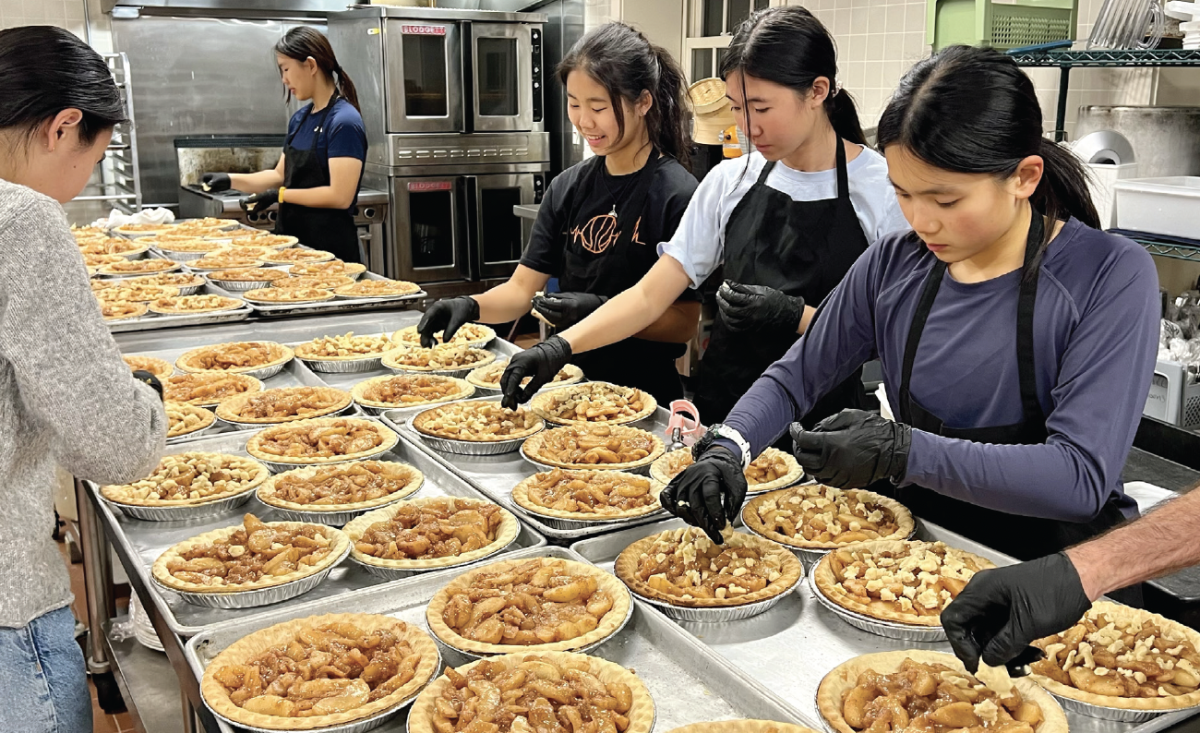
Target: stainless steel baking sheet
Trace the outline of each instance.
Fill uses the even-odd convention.
[[[635,602],[632,617],[626,627],[590,653],[633,670],[647,686],[656,706],[656,730],[663,731],[691,723],[739,718],[761,718],[812,725],[799,710],[729,664],[649,606]],[[242,621],[212,627],[190,639],[184,652],[188,665],[199,680],[207,663],[223,650],[252,631],[299,617],[334,612],[382,613],[425,628],[425,608],[432,596],[454,576],[423,576],[397,581],[386,589],[368,589],[353,596],[323,600]],[[566,548],[546,547],[511,553],[510,558],[542,556],[581,560],[579,556]],[[439,643],[443,664],[458,667],[473,660]],[[377,729],[383,733],[400,733],[408,730],[401,715]],[[236,729],[221,724],[223,733],[233,733]]]
[[[131,519],[101,499],[99,513],[109,536],[128,572],[138,574],[149,593],[146,603],[154,603],[172,631],[183,636],[190,636],[211,625],[286,608],[292,605],[345,594],[385,583],[382,579],[370,574],[356,564],[346,561],[333,570],[328,579],[303,596],[279,604],[252,610],[228,610],[196,606],[185,602],[175,593],[158,587],[150,578],[150,568],[161,553],[173,545],[207,531],[239,524],[244,514],[249,511],[265,521],[284,521],[276,510],[252,498],[245,504],[224,514],[185,522],[148,522]],[[480,499],[486,498],[421,451],[400,442],[384,459],[410,463],[423,472],[427,480],[416,497],[462,496]],[[245,431],[169,446],[167,452],[210,451],[246,455],[245,444],[253,432]],[[536,547],[546,543],[542,536],[523,525],[512,549]],[[97,487],[89,483],[89,491],[98,492]]]
[[[885,638],[851,626],[817,600],[809,583],[803,583],[787,598],[760,616],[720,625],[679,620],[678,625],[771,691],[801,708],[801,712],[811,719],[810,727],[823,730],[815,703],[817,689],[822,678],[838,664],[863,654],[909,649],[923,649],[953,653],[947,642],[919,642]],[[675,519],[576,542],[570,547],[595,565],[610,571],[619,552],[635,541],[654,533],[686,526],[681,520]],[[1140,725],[1095,719],[1067,710],[1071,733],[1153,733],[1200,712],[1194,711],[1167,714]],[[1015,564],[1014,559],[936,525],[919,521],[915,539],[943,541],[949,545],[986,557],[1000,566]]]
[[[135,318],[108,322],[110,332],[116,333],[219,324],[243,321],[250,317],[252,311],[247,304],[235,310],[185,315],[160,315],[151,313]],[[235,297],[229,293],[207,283],[196,290],[197,294],[209,294]]]
[[[360,298],[335,297],[331,300],[305,304],[290,304],[266,305],[247,301],[248,306],[258,315],[265,317],[271,317],[313,314],[323,314],[387,308],[403,304],[415,306],[416,302],[428,297],[427,292],[421,291],[407,295]],[[367,270],[360,278],[366,280],[383,280],[388,279]],[[232,293],[233,298],[245,293]]]

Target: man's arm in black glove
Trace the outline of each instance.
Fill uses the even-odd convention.
[[[479,318],[480,310],[478,301],[469,296],[461,296],[437,301],[428,307],[417,326],[422,346],[428,349],[436,344],[435,335],[439,331],[443,332],[443,342],[448,343],[462,326]]]
[[[569,292],[536,296],[532,302],[533,308],[560,330],[564,330],[578,323],[607,302],[608,297],[579,292]]]
[[[737,457],[724,446],[714,445],[703,452],[694,463],[674,478],[659,496],[663,507],[689,524],[701,528],[714,543],[723,544],[722,530],[733,521],[741,507],[747,492],[747,481]]]
[[[206,192],[223,192],[231,189],[232,185],[230,174],[219,172],[205,172],[201,178],[201,187]]]
[[[516,409],[519,404],[528,402],[541,387],[549,383],[570,360],[572,353],[570,343],[558,335],[554,335],[545,341],[515,355],[510,360],[501,378],[500,384],[503,395],[502,406],[509,409]],[[521,383],[527,376],[531,381],[523,388]]]
[[[973,674],[977,670],[980,659],[989,666],[1008,665],[1013,673],[1020,673],[1020,668],[1042,658],[1041,650],[1028,646],[1032,641],[1063,631],[1076,623],[1091,606],[1075,567],[1065,552],[1010,566],[982,571],[974,575],[960,595],[941,613],[941,621],[956,655]]]
[[[260,193],[241,198],[239,204],[243,210],[249,213],[264,210],[275,204],[279,203],[279,197],[280,193],[278,188],[270,188]]]
[[[734,332],[768,331],[792,333],[798,332],[804,313],[805,303],[803,298],[790,296],[778,290],[766,286],[741,284],[726,280],[718,290],[716,296],[719,309],[726,324]]]
[[[820,482],[839,488],[860,488],[885,478],[898,485],[906,476],[908,455],[911,445],[911,427],[888,420],[876,413],[858,410],[843,410],[838,414],[824,419],[811,430],[805,430],[800,423],[793,423],[790,430],[794,443],[794,454],[801,466]]]

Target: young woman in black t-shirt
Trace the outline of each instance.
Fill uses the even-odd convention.
[[[433,344],[433,334],[444,329],[448,339],[466,322],[502,323],[521,317],[532,308],[560,329],[568,328],[638,281],[657,261],[657,244],[671,238],[698,184],[684,166],[688,145],[684,79],[680,69],[668,53],[625,24],[613,22],[594,30],[577,43],[558,67],[556,76],[566,89],[569,117],[596,157],[571,167],[553,180],[543,200],[528,247],[510,280],[480,295],[444,299],[431,305],[418,327],[425,345]],[[674,362],[695,332],[701,306],[690,290],[650,326],[627,340],[580,355],[573,360],[589,378],[647,390],[663,403],[684,396]],[[559,278],[559,292],[536,296],[553,276]]]

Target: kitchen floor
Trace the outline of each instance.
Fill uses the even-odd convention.
[[[88,685],[93,711],[93,733],[124,733],[137,731],[131,716],[126,712],[113,715],[106,714],[99,705],[95,686],[89,677]],[[85,589],[82,563],[71,564],[66,543],[59,543],[60,552],[68,568],[71,580],[71,585],[75,598],[72,607],[76,619],[86,621],[87,615]],[[124,613],[127,599],[118,599],[118,613]]]

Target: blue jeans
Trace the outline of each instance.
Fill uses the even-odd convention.
[[[0,627],[0,731],[16,733],[90,733],[92,729],[92,709],[87,684],[84,660],[79,646],[74,638],[74,620],[70,607],[64,607],[39,616],[22,628]]]

